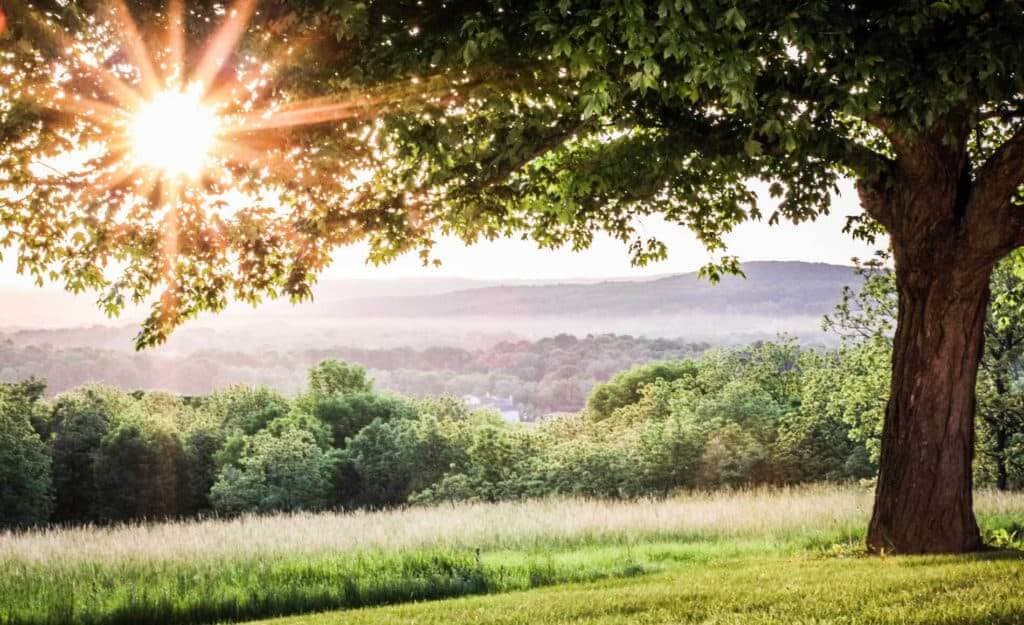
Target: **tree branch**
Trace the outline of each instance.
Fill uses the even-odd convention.
[[[977,172],[968,204],[968,215],[989,223],[986,229],[1005,241],[1004,245],[1012,247],[1024,244],[1024,208],[1017,206],[1012,200],[1017,191],[1024,183],[1024,124],[1021,124],[1010,138],[995,151]]]
[[[1024,182],[1024,123],[1016,129],[1013,135],[994,152],[978,171],[970,203],[971,209],[991,212],[1003,208],[1017,190]]]
[[[887,157],[849,138],[836,137],[842,143],[838,146],[839,159],[843,164],[854,172],[860,179],[871,181],[879,179],[890,172],[894,162]]]

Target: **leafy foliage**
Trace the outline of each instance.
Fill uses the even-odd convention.
[[[99,519],[118,521],[167,518],[179,513],[178,494],[178,479],[181,456],[180,440],[173,422],[162,422],[157,418],[149,418],[135,404],[126,414],[119,417],[117,422],[103,438],[97,451],[95,467],[97,495],[96,515]]]
[[[367,379],[366,371],[363,367],[351,365],[335,360],[328,360],[319,364],[309,371],[309,385],[310,393],[315,397],[328,397],[336,395],[359,392],[369,393],[372,389],[372,382]]]
[[[12,477],[17,493],[36,493],[31,514],[5,518],[4,524],[15,526],[49,521],[102,522],[187,516],[213,511],[223,514],[364,507],[375,508],[435,502],[510,500],[558,495],[622,498],[668,495],[680,490],[869,479],[876,473],[880,424],[888,389],[889,345],[883,332],[871,332],[832,351],[805,349],[791,339],[709,351],[696,360],[652,362],[621,373],[594,389],[588,406],[580,412],[553,416],[534,424],[505,423],[495,412],[473,409],[455,397],[411,399],[368,391],[368,375],[356,365],[327,362],[313,371],[339,371],[360,383],[313,387],[291,399],[265,388],[236,386],[205,397],[182,398],[161,393],[124,394],[106,387],[84,387],[45,402],[39,381],[5,387],[0,433],[15,443],[19,459],[33,468]],[[991,458],[995,426],[985,426],[978,439],[978,478],[1000,485],[999,474]],[[1010,487],[1020,483],[1019,429],[1011,432],[1003,451]],[[1014,385],[1006,395],[985,391],[982,399],[1017,396]],[[52,488],[56,505],[51,517],[48,504]],[[983,415],[995,408],[983,402]]]
[[[55,400],[53,410],[53,457],[55,500],[55,520],[69,522],[84,522],[97,520],[102,502],[97,480],[97,463],[101,445],[117,416],[130,402],[130,397],[112,388],[90,386],[62,395]]]
[[[639,401],[642,388],[658,380],[662,380],[670,382],[683,377],[693,377],[698,369],[690,362],[668,362],[666,363],[653,363],[631,369],[617,375],[608,382],[597,387],[591,394],[587,403],[587,410],[596,418],[601,419],[609,417],[616,410]]]
[[[347,440],[357,434],[374,421],[388,422],[394,420],[415,418],[417,412],[411,403],[400,397],[368,392],[353,393],[321,398],[313,405],[312,410],[315,417],[331,428],[334,443],[339,446],[344,445]]]
[[[324,508],[330,503],[331,479],[333,472],[333,457],[319,446],[309,432],[293,427],[287,427],[276,433],[266,430],[257,433],[245,440],[245,447],[237,463],[225,466],[211,489],[210,498],[214,508],[225,513],[312,510]]]

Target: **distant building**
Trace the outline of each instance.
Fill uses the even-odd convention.
[[[502,417],[506,422],[513,423],[517,423],[521,421],[521,414],[511,396],[506,398],[496,397],[489,393],[481,397],[470,394],[464,395],[462,398],[464,403],[468,406],[475,408],[491,409],[499,412]]]

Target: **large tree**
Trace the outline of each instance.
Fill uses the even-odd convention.
[[[743,220],[763,217],[748,181],[766,180],[779,201],[767,219],[799,222],[827,212],[840,179],[854,178],[865,216],[849,224],[856,235],[887,232],[894,252],[900,308],[875,507],[867,539],[871,549],[904,552],[972,551],[982,545],[971,505],[975,388],[991,271],[997,260],[1024,241],[1024,214],[1015,206],[1024,174],[1024,9],[1019,1],[783,2],[659,0],[510,0],[266,2],[257,14],[248,0],[225,12],[214,5],[134,0],[129,7],[102,4],[99,21],[88,18],[93,3],[37,2],[46,19],[20,0],[8,0],[0,113],[0,172],[10,188],[0,196],[0,243],[16,244],[23,271],[65,279],[71,289],[98,288],[109,311],[159,294],[139,344],[151,344],[198,311],[222,308],[229,296],[254,301],[266,294],[303,298],[334,246],[365,238],[375,262],[418,248],[426,261],[438,231],[466,239],[527,235],[545,246],[585,247],[601,229],[627,242],[636,263],[665,256],[664,245],[637,233],[638,218],[654,214],[691,229],[712,253],[723,249],[723,236]],[[217,102],[218,136],[202,138],[204,165],[172,158],[200,144],[185,141],[214,122],[188,104],[204,97]],[[225,22],[202,54],[181,53]],[[154,112],[191,120],[170,134]],[[724,256],[708,266],[710,276],[737,266]],[[167,41],[147,56],[142,41]]]

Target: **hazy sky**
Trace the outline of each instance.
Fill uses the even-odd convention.
[[[383,278],[436,276],[490,279],[512,278],[545,279],[639,276],[693,271],[710,259],[692,234],[682,227],[652,219],[641,224],[642,234],[658,236],[670,246],[668,260],[641,268],[631,267],[625,245],[605,237],[598,237],[590,249],[583,252],[538,250],[533,243],[518,241],[485,242],[468,248],[456,240],[441,240],[435,253],[444,262],[441,268],[423,268],[415,255],[406,256],[387,266],[376,268],[365,264],[366,248],[359,246],[339,250],[324,278]],[[786,223],[772,227],[763,222],[751,222],[743,225],[728,237],[729,253],[739,256],[741,260],[796,260],[848,264],[853,256],[866,257],[875,249],[853,239],[842,232],[846,215],[859,213],[856,194],[847,183],[834,203],[832,213],[813,222],[796,226]],[[13,263],[8,259],[0,263],[0,286],[30,288],[31,282],[16,274]],[[761,209],[770,214],[771,204],[763,201]]]

